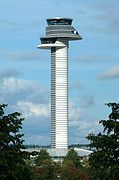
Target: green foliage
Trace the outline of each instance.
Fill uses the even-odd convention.
[[[64,164],[66,161],[70,161],[75,167],[81,168],[82,166],[80,159],[80,157],[79,157],[77,152],[73,149],[70,149],[68,153],[64,159]]]
[[[49,179],[48,180],[53,178],[53,175],[54,167],[51,161],[52,160],[47,159],[45,160],[44,160],[42,165],[38,166],[35,166],[33,167],[34,177],[35,180],[38,179],[38,180],[42,180],[47,179],[45,180]]]
[[[73,180],[79,180],[80,179],[80,175],[79,168],[78,168],[75,166],[73,161],[67,159],[65,160],[64,161],[62,167],[62,179]]]
[[[35,164],[38,166],[40,166],[45,162],[43,161],[50,160],[51,160],[49,153],[44,149],[41,149],[39,153],[38,154],[38,155],[35,160]]]
[[[22,127],[22,122],[24,119],[25,118],[21,118],[21,114],[17,112],[16,112],[6,115],[5,114],[4,110],[7,105],[3,104],[1,105],[0,106],[0,179],[4,180],[5,179],[20,180],[24,179],[28,179],[30,176],[30,169],[26,166],[25,161],[26,158],[28,158],[28,155],[26,155],[27,153],[21,151],[21,148],[23,148],[23,140],[21,139],[23,135],[24,134],[20,134],[19,131]]]
[[[81,162],[80,158],[77,153],[74,149],[70,149],[65,158],[64,159],[62,167],[62,178],[64,179],[73,180],[77,180],[81,179],[82,175],[83,177],[85,173],[83,175],[82,173],[84,169]]]
[[[103,125],[104,129],[103,133],[100,133],[96,135],[92,133],[87,136],[89,137],[87,137],[90,141],[91,142],[90,146],[93,148],[95,148],[95,152],[92,154],[91,155],[89,159],[89,163],[91,172],[92,179],[96,179],[103,180],[101,179],[108,180],[115,180],[119,179],[119,104],[115,103],[110,103],[105,105],[111,108],[112,111],[110,115],[108,120],[102,120],[98,123],[100,123]]]
[[[43,149],[38,153],[38,157],[36,157],[35,164],[34,168],[33,166],[34,178],[32,179],[37,180],[50,180],[50,179],[54,180],[58,179],[67,180],[89,180],[89,177],[87,168],[83,167],[81,163],[80,158],[77,153],[74,149],[70,149],[63,162],[55,162],[51,160],[49,155],[46,150],[43,150]]]
[[[22,148],[23,144],[22,146],[23,140],[20,138],[24,135],[23,134],[19,134],[19,129],[23,128],[22,127],[22,122],[24,119],[25,118],[21,118],[21,114],[17,112],[11,113],[13,114],[4,115],[4,108],[8,105],[3,105],[5,104],[1,105],[0,106],[0,150],[7,150],[7,149],[11,150],[12,148],[18,150],[20,149],[18,148]]]
[[[51,179],[53,178],[54,166],[54,164],[51,159],[49,154],[45,149],[41,149],[36,158],[35,159],[35,166],[33,168],[34,175],[34,179],[36,180],[39,179],[37,180]]]

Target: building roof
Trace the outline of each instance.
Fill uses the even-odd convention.
[[[53,148],[55,149],[45,148],[52,158],[53,157],[65,157],[68,152],[70,149],[57,149]],[[93,151],[80,148],[74,148],[74,149],[78,154],[78,156],[83,157],[89,156],[92,152],[93,154]],[[24,151],[33,152],[33,151],[40,152],[40,150],[43,148],[30,148],[22,150]]]

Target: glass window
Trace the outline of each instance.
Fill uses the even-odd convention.
[[[71,25],[72,21],[73,20],[67,19],[50,19],[52,20],[47,20],[49,26],[50,25]]]
[[[41,38],[41,43],[44,44],[51,44],[56,42],[56,38]]]

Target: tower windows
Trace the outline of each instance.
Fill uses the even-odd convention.
[[[56,19],[58,18],[54,19],[49,19],[47,20],[48,26],[51,25],[71,25],[72,21],[72,19],[64,19],[66,18],[62,19]]]
[[[56,42],[57,38],[41,38],[41,43],[44,44],[51,44]]]

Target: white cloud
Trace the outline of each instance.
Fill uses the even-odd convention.
[[[77,107],[74,102],[70,102],[70,111],[69,116],[70,124],[73,122],[78,121],[80,116],[81,112],[80,108]]]
[[[9,78],[4,78],[3,81],[3,91],[6,92],[4,91],[9,90],[9,93],[14,93],[24,90],[28,89],[31,85],[31,82],[27,80],[17,79],[13,77],[7,77]]]
[[[74,102],[70,102],[69,119],[69,139],[70,143],[89,143],[86,139],[87,135],[92,132],[96,133],[100,131],[101,130],[101,126],[99,126],[98,120],[94,118],[90,112],[88,111],[87,106],[88,105],[84,106],[79,105]],[[90,104],[89,102],[88,106]]]
[[[1,103],[7,103],[8,105],[8,112],[12,112],[16,111],[22,113],[23,117],[25,117],[25,119],[23,122],[23,127],[22,131],[25,136],[26,143],[37,144],[46,144],[49,142],[50,138],[50,111],[49,98],[49,94],[48,89],[40,85],[38,81],[32,81],[24,79],[19,79],[14,76],[14,73],[8,73],[6,77],[6,75],[1,77],[0,82],[0,99]],[[49,135],[46,134],[49,133]]]
[[[85,109],[80,106],[79,108],[73,101],[70,105],[69,122],[69,126],[72,128],[76,128],[78,130],[80,129],[81,130],[86,128],[90,126],[87,126],[91,123],[89,123],[89,119],[90,119],[88,114],[87,114]]]
[[[38,117],[42,117],[47,118],[49,117],[50,111],[49,113],[50,106],[46,104],[37,104],[32,102],[26,101],[18,101],[16,105],[16,108],[20,110],[20,112],[22,112],[24,116],[28,118],[28,117],[32,118],[30,117],[34,117],[34,118],[38,116]]]
[[[0,94],[2,99],[9,104],[13,104],[20,100],[20,101],[24,100],[25,101],[29,101],[43,104],[44,103],[48,103],[49,99],[49,93],[47,88],[40,85],[41,84],[37,81],[21,79],[18,79],[14,77],[9,77],[5,78],[3,77],[0,82]]]
[[[101,74],[99,77],[99,79],[108,79],[115,78],[119,78],[119,65],[118,65],[116,66],[115,66]]]

